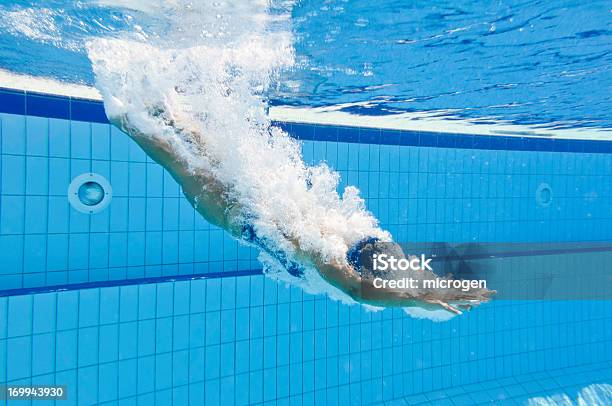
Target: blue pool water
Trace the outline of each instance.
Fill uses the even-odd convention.
[[[321,105],[376,100],[376,105],[358,111],[363,114],[379,114],[397,111],[450,110],[464,117],[495,117],[521,123],[553,123],[574,126],[610,127],[610,105],[611,69],[609,5],[605,0],[587,1],[565,0],[551,4],[546,1],[452,1],[408,2],[400,0],[369,1],[311,0],[293,4],[292,22],[299,64],[283,75],[282,84],[273,90],[271,100],[282,104]],[[94,84],[91,66],[82,43],[91,36],[115,36],[138,29],[151,37],[166,31],[157,12],[176,13],[183,1],[173,2],[164,10],[160,1],[104,0],[77,3],[47,0],[19,1],[1,0],[0,5],[0,58],[2,67],[30,74],[55,77],[73,82]],[[292,6],[293,1],[271,1],[279,9]]]
[[[69,96],[21,76],[17,85],[0,74],[0,385],[66,385],[67,399],[53,402],[58,405],[121,405],[372,404],[425,405],[610,404],[612,400],[612,306],[610,300],[494,300],[443,323],[411,317],[398,308],[374,312],[358,305],[347,305],[265,276],[256,249],[243,246],[221,229],[204,221],[183,196],[179,185],[123,132],[109,124],[100,99],[72,89]],[[609,139],[610,77],[609,7],[603,2],[546,4],[541,2],[430,4],[306,1],[273,5],[271,15],[290,11],[297,64],[286,69],[265,96],[272,105],[301,106],[292,119],[277,118],[275,124],[301,143],[303,159],[308,165],[326,162],[341,175],[340,187],[356,185],[381,226],[401,242],[540,243],[606,243],[612,240],[612,143]],[[96,82],[83,42],[92,37],[134,34],[151,41],[170,24],[158,12],[177,13],[188,28],[191,16],[153,2],[107,0],[89,3],[0,1],[0,69],[90,85]],[[502,120],[536,126],[485,132],[484,127],[394,129],[376,118],[415,111],[431,111],[446,124],[476,117],[496,126]],[[579,277],[595,270],[612,276],[610,248],[594,256],[559,252],[552,255],[511,259],[518,283],[526,260],[569,269]],[[317,123],[306,106],[338,105],[354,122]],[[87,206],[100,199],[106,206],[88,213]],[[0,399],[2,405],[45,403]],[[78,199],[81,184],[88,185],[87,199]]]

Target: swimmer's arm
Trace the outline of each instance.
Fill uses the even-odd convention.
[[[408,292],[403,290],[378,289],[374,287],[373,280],[361,278],[357,272],[348,264],[330,263],[332,264],[319,264],[317,268],[324,279],[347,294],[357,302],[374,306],[387,307],[416,307],[434,310],[441,308],[455,314],[461,314],[463,310],[468,310],[473,306],[490,300],[490,296],[496,292],[486,289],[469,294],[451,291],[431,291],[423,292],[417,296],[412,295]]]
[[[143,150],[149,157],[169,171],[172,176],[178,181],[177,177],[182,178],[186,176],[187,172],[187,163],[177,155],[169,141],[161,137],[154,134],[145,134],[130,124],[126,116],[118,116],[110,117],[109,121],[118,128],[129,135]]]
[[[405,292],[384,290],[375,288],[372,280],[361,278],[357,272],[348,264],[332,263],[327,264],[319,264],[317,268],[322,277],[328,282],[336,287],[348,295],[354,300],[360,303],[374,306],[389,307],[431,307],[414,297],[410,296]],[[367,296],[363,294],[367,290]]]

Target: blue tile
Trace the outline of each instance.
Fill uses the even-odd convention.
[[[157,292],[156,315],[158,317],[167,317],[172,315],[173,301],[173,285],[169,283],[165,283],[157,285]]]
[[[583,141],[581,140],[569,139],[568,141],[567,139],[567,144],[568,152],[582,152],[583,150]]]
[[[507,137],[506,140],[508,149],[515,150],[523,150],[524,148],[524,138],[522,137]]]
[[[473,148],[474,137],[473,135],[465,134],[454,134],[455,138],[455,144],[457,148]]]
[[[78,364],[79,368],[86,366],[97,365],[98,359],[98,355],[96,351],[92,351],[92,348],[98,348],[98,327],[79,328],[78,332],[78,343],[80,344],[78,347]]]
[[[25,206],[25,198],[22,196],[14,196],[6,195],[0,197],[0,206],[2,210],[0,213],[0,234],[20,234],[24,232]]]
[[[27,149],[26,153],[29,155],[48,155],[49,131],[48,125],[49,121],[47,118],[33,117],[26,117],[26,143]]]
[[[348,152],[347,154],[349,175],[350,175],[350,171],[354,171],[355,175],[360,169],[360,151],[362,151],[361,155],[366,161],[369,157],[369,150],[367,149],[367,145],[361,145],[358,143],[348,143]],[[355,184],[349,178],[348,180],[349,184]]]
[[[456,144],[457,137],[453,134],[443,133],[439,133],[437,139],[438,137],[438,147],[445,148],[454,148]]]
[[[0,135],[2,143],[1,148],[3,154],[14,154],[23,155],[26,151],[26,123],[25,116],[8,114],[2,114],[0,117],[0,123],[2,127]]]
[[[32,365],[32,375],[41,375],[54,372],[55,366],[55,356],[54,351],[50,351],[51,348],[55,348],[55,335],[51,333],[43,334],[32,336],[32,359],[36,361]]]
[[[146,177],[146,194],[148,198],[163,197],[163,168],[156,164],[147,164],[146,169],[147,176]]]
[[[0,112],[4,113],[25,115],[25,93],[22,91],[13,91],[8,89],[4,89],[0,88]]]
[[[436,147],[438,144],[438,135],[437,133],[429,132],[419,132],[419,145],[421,146]]]
[[[146,242],[145,259],[147,265],[156,265],[161,264],[162,252],[162,236],[161,232],[146,232]]]
[[[96,289],[85,289],[80,292],[79,297],[79,327],[93,327],[97,326],[99,322],[100,304],[100,292]]]
[[[66,270],[68,267],[68,235],[64,234],[52,234],[48,236],[47,243],[47,269],[49,272]]]
[[[418,132],[408,131],[402,131],[401,134],[400,138],[399,145],[410,146],[416,146],[420,145],[419,142],[419,134]]]
[[[98,371],[99,377],[99,386],[105,390],[99,391],[98,398],[98,402],[102,402],[111,401],[117,398],[118,382],[118,363],[112,363],[108,364],[101,364]]]
[[[22,296],[17,296],[9,297],[8,302],[8,319],[7,328],[8,338],[13,337],[29,335],[32,333],[32,311],[33,301],[31,295],[24,295]]]
[[[190,283],[183,281],[178,281],[174,283],[174,294],[173,313],[176,315],[185,315],[189,314],[190,298]]]
[[[127,261],[127,233],[111,233],[109,238],[108,255],[109,261],[109,266],[114,267],[121,267],[126,265]]]
[[[386,145],[400,145],[401,138],[402,136],[402,132],[398,130],[389,130],[383,129],[382,131],[381,129],[380,139],[380,143]]]
[[[169,231],[167,232],[162,232],[162,263],[170,264],[174,264],[178,262],[178,231]]]
[[[24,156],[17,156],[3,155],[1,162],[1,169],[3,176],[1,178],[2,195],[9,194],[23,195],[25,192],[26,161]]]
[[[507,141],[508,137],[500,136],[492,136],[490,142],[490,148],[494,150],[506,150],[507,148]]]
[[[214,405],[220,404],[220,383],[218,379],[212,379],[205,382],[205,400],[203,404],[207,404]]]
[[[490,148],[491,142],[491,138],[493,138],[497,136],[476,135],[475,135],[473,139],[473,148],[478,149],[486,149]]]
[[[70,158],[70,121],[57,119],[49,119],[49,155],[55,157]]]
[[[315,133],[313,125],[307,124],[293,123],[291,126],[291,135],[300,140],[304,140],[305,141],[314,139],[314,135]]]
[[[128,266],[143,266],[145,263],[145,250],[146,236],[144,232],[132,232],[128,234],[128,249],[127,262]]]
[[[7,361],[7,365],[11,365],[11,368],[8,368],[7,373],[8,382],[19,379],[27,378],[31,376],[32,355],[31,350],[31,336],[23,336],[25,337],[11,338],[6,341],[7,355],[6,354]]]
[[[71,158],[90,159],[91,157],[91,123],[76,122],[72,121],[71,124]]]
[[[344,143],[355,143],[359,142],[359,128],[345,127],[338,127],[338,141]]]
[[[138,342],[134,339],[137,335],[138,328],[138,324],[135,322],[128,322],[126,323],[122,322],[119,326],[119,351],[118,355],[119,359],[127,359],[136,358],[138,351]]]
[[[565,139],[554,139],[554,150],[558,152],[566,152],[570,151],[569,142],[569,140]]]
[[[314,135],[313,139],[317,141],[325,141],[336,142],[338,139],[338,130],[336,126],[316,126],[314,129]]]
[[[169,198],[184,197],[180,191],[180,187],[174,179],[167,171],[163,171],[163,196]],[[173,204],[179,204],[177,203],[170,203]]]
[[[56,367],[58,371],[73,369],[77,367],[77,347],[78,339],[77,330],[70,330],[66,331],[59,331],[56,336]]]
[[[46,293],[44,294],[38,294],[33,296],[33,330],[34,334],[47,333],[51,332],[55,329],[56,293]]]
[[[137,162],[144,163],[151,160],[144,151],[136,142],[129,138],[129,160],[132,162]]]
[[[552,151],[552,139],[544,138],[537,138],[535,142],[535,149],[538,151]]]
[[[92,158],[95,159],[106,160],[110,160],[110,128],[108,125],[93,123],[91,127],[91,140]]]
[[[26,97],[26,114],[33,116],[64,119],[70,119],[70,104],[69,99],[62,97],[57,97],[32,93],[28,93]]]
[[[583,152],[591,153],[595,153],[600,152],[600,148],[601,142],[593,141],[583,141]]]
[[[73,99],[70,101],[71,111],[71,120],[99,123],[109,123],[105,112],[103,103],[96,101],[90,101],[78,99]]]
[[[612,153],[612,141],[604,141],[600,143],[599,144],[599,152],[608,154]]]
[[[361,143],[374,144],[378,144],[380,143],[381,131],[377,129],[361,129],[359,132],[359,142]]]
[[[29,157],[26,158],[26,194],[35,195],[46,195],[48,192],[48,170],[49,160],[45,157]]]
[[[46,264],[47,236],[44,234],[35,234],[33,235],[26,235],[24,238],[24,273],[37,273],[46,272]],[[44,284],[44,277],[41,282]]]
[[[205,363],[206,377],[207,379],[216,378],[219,376],[220,366],[220,346],[216,345],[211,345],[206,348]]]
[[[96,280],[106,279],[100,276],[105,272],[98,272],[88,268],[89,252],[89,248],[86,238],[75,237],[69,236],[69,245],[70,243],[68,260],[69,278],[69,283],[74,284],[90,282]]]
[[[76,394],[71,394],[73,398],[77,398],[80,404],[94,404],[97,402],[98,398],[97,390],[99,381],[98,366],[91,366],[89,367],[79,368],[77,377],[78,383],[78,388]]]
[[[48,233],[66,233],[69,229],[69,214],[70,206],[66,197],[56,197],[49,197],[48,206]]]
[[[129,136],[117,128],[111,125],[111,159],[114,160],[124,161],[128,161],[129,157],[129,143],[130,141]]]
[[[143,181],[146,177],[146,163],[130,163],[128,167],[129,168],[129,172],[127,177],[129,178],[128,189],[129,196],[137,196],[144,197],[146,193],[146,185]]]
[[[537,145],[538,139],[533,137],[526,137],[522,138],[523,142],[520,150],[535,151],[537,150]]]

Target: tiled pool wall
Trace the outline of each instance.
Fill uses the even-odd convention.
[[[258,269],[255,251],[238,244],[220,229],[205,222],[183,197],[178,185],[159,165],[151,161],[129,137],[107,124],[28,116],[0,114],[2,129],[2,196],[0,207],[0,289],[15,289],[99,281],[197,274],[225,271],[240,271]],[[113,192],[112,202],[104,211],[93,215],[82,213],[72,208],[67,198],[68,186],[73,178],[88,171],[100,174],[110,182]]]
[[[530,374],[587,368],[612,360],[612,309],[609,302],[494,302],[448,322],[438,323],[410,318],[398,309],[372,313],[358,306],[347,306],[276,283],[260,274],[255,251],[242,247],[193,212],[174,181],[140,151],[127,136],[106,124],[100,103],[6,92],[0,94],[1,125],[0,288],[7,297],[0,297],[0,383],[55,383],[68,385],[69,397],[60,404],[234,404],[260,403],[295,404],[363,404],[415,396],[450,396],[470,383],[472,402],[475,396],[522,400],[529,394],[538,395],[554,388],[523,381],[512,388],[496,389],[487,383]],[[611,195],[612,155],[606,142],[544,140],[421,133],[292,124],[282,125],[303,142],[304,158],[311,163],[325,160],[342,174],[342,182],[360,187],[369,207],[399,241],[606,241],[612,237]],[[65,194],[72,178],[90,170],[108,178],[115,192],[110,206],[100,214],[84,215],[71,208]],[[22,294],[30,290],[69,284],[91,288],[48,293]],[[536,191],[542,182],[551,186],[552,199],[547,207],[536,200]],[[163,282],[159,281],[208,273],[212,278]],[[132,278],[141,284],[94,287]]]
[[[4,91],[0,95],[0,112],[1,133],[0,266],[0,291],[92,282],[228,272],[258,273],[257,251],[242,246],[218,228],[206,223],[182,196],[179,186],[159,165],[150,160],[128,136],[106,122],[101,103]],[[289,133],[302,140],[304,159],[311,164],[324,161],[341,173],[341,188],[348,184],[359,187],[370,209],[398,241],[494,242],[499,241],[609,241],[612,237],[612,153],[606,153],[612,142],[559,140],[427,133],[282,123]],[[114,192],[110,205],[97,215],[84,214],[71,207],[67,197],[68,186],[74,177],[92,171],[108,179]],[[550,188],[549,205],[539,203],[536,194],[541,184]],[[582,152],[566,152],[573,147]]]

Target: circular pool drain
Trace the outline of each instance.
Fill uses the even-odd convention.
[[[541,183],[537,188],[535,196],[537,204],[542,207],[547,207],[551,204],[553,196],[552,190],[550,186],[546,183]]]
[[[68,188],[68,198],[70,203],[73,208],[82,213],[95,214],[105,209],[112,199],[112,189],[108,181],[101,175],[93,173],[84,173],[73,179]]]

